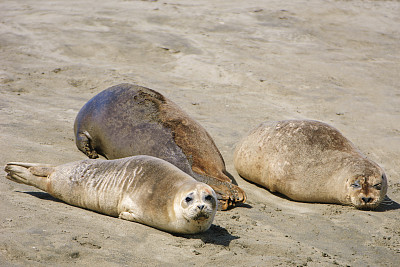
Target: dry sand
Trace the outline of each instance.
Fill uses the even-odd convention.
[[[248,193],[248,205],[218,213],[211,229],[202,235],[176,236],[139,224],[121,220],[67,205],[36,189],[6,180],[1,171],[0,188],[0,266],[65,266],[76,265],[99,266],[207,266],[399,266],[400,258],[400,127],[400,1],[327,1],[323,0],[275,1],[249,0],[151,1],[29,0],[21,1],[1,0],[0,5],[0,165],[12,161],[37,162],[60,164],[86,158],[74,145],[73,122],[78,111],[87,100],[107,87],[124,82],[140,84],[159,91],[179,105],[208,130],[224,156],[228,170]],[[294,118],[318,119],[335,126],[362,151],[385,169],[389,180],[388,194],[395,202],[391,207],[377,211],[361,211],[338,205],[298,203],[279,197],[240,178],[234,170],[232,156],[235,144],[251,128],[263,121]]]

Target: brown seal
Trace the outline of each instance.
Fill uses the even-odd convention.
[[[194,120],[177,105],[156,91],[140,86],[128,84],[121,84],[109,88],[101,92],[86,103],[77,115],[74,128],[77,147],[90,158],[97,158],[99,153],[108,159],[113,159],[137,155],[149,155],[163,159],[173,164],[199,181],[206,183],[214,189],[220,201],[220,208],[224,210],[237,203],[244,202],[246,198],[244,191],[238,187],[232,176],[226,170],[225,164],[220,152],[211,137],[201,125]]]
[[[359,209],[374,209],[383,201],[387,191],[387,180],[383,170],[375,163],[367,158],[347,139],[336,129],[322,122],[307,120],[288,120],[284,121],[263,123],[250,132],[236,147],[234,158],[235,167],[240,176],[248,180],[265,187],[272,192],[279,192],[294,200],[308,202],[335,203],[354,206]]]
[[[217,196],[211,187],[196,180],[173,165],[163,160],[148,156],[136,156],[113,160],[94,160],[90,159],[69,163],[55,167],[43,164],[21,163],[8,163],[5,168],[9,180],[34,186],[67,203],[116,217],[145,224],[168,232],[186,234],[192,234],[206,231],[211,225],[217,209]]]

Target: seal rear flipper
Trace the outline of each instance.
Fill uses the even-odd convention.
[[[46,178],[56,169],[50,165],[44,164],[32,163],[28,163],[10,162],[5,166],[5,170],[7,173],[6,178],[12,181],[33,186],[45,191],[47,190],[48,179]]]
[[[36,163],[32,163],[16,162],[8,162],[6,168],[9,165],[15,165],[27,168],[34,167],[53,167],[55,166],[48,164]]]
[[[87,131],[83,131],[85,132],[78,132],[76,136],[76,145],[80,151],[81,151],[90,158],[93,159],[97,158],[99,157],[92,143],[92,139],[90,135]]]

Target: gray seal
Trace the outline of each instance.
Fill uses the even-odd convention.
[[[137,155],[149,155],[163,159],[173,164],[199,181],[206,183],[214,189],[220,202],[220,208],[224,210],[246,200],[245,192],[239,188],[233,178],[226,170],[225,164],[220,152],[211,137],[204,128],[187,114],[177,105],[156,91],[140,86],[128,84],[121,84],[109,88],[101,92],[88,101],[79,112],[76,118],[74,128],[77,147],[90,158],[97,158],[99,153],[108,159],[114,159]]]

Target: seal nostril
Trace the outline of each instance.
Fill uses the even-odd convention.
[[[368,197],[370,198],[362,197],[362,200],[366,203],[368,203],[372,201],[372,198]]]
[[[200,205],[198,206],[199,210],[203,210],[204,206],[205,205]]]

